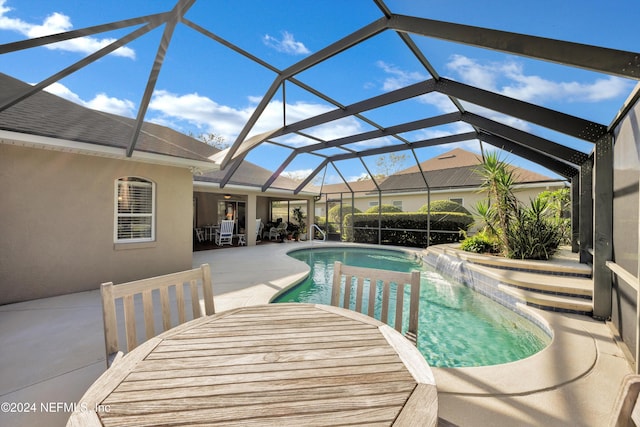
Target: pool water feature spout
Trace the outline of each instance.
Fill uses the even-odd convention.
[[[438,255],[436,262],[434,267],[437,272],[443,276],[457,283],[465,283],[465,275],[463,263],[463,260],[456,258],[450,256],[443,253]]]

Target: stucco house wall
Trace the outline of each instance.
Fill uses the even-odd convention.
[[[117,283],[191,268],[192,248],[192,204],[193,184],[191,171],[186,168],[156,165],[129,160],[122,160],[0,144],[0,219],[0,234],[2,241],[0,248],[0,304],[97,289],[102,282],[111,281]],[[142,177],[156,183],[156,233],[154,243],[114,244],[114,229],[115,181],[124,176]]]

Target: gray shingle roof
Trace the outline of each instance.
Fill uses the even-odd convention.
[[[133,119],[89,109],[44,91],[40,91],[35,94],[8,108],[0,113],[0,129],[28,134],[125,149],[128,147],[135,123]],[[200,141],[165,127],[149,123],[144,123],[135,150],[193,160],[209,162],[208,158],[218,150]],[[31,86],[0,72],[0,94],[11,94],[26,90]]]

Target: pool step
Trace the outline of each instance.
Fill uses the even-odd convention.
[[[565,311],[581,313],[593,313],[593,305],[591,300],[577,297],[555,295],[526,290],[506,285],[497,285],[500,290],[521,300],[528,305],[532,305],[542,309],[557,311]]]
[[[592,298],[593,290],[593,281],[589,278],[543,274],[512,270],[506,270],[498,269],[472,264],[467,264],[467,268],[481,272],[485,275],[490,277],[503,283],[527,290],[570,296],[585,298]]]

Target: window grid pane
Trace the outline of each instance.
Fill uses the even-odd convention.
[[[136,214],[151,214],[153,209],[152,204],[152,187],[151,183],[130,182],[119,182],[118,199],[118,213],[121,214],[125,213]]]
[[[142,179],[129,177],[118,180],[117,191],[117,208],[116,241],[134,240],[141,241],[153,239],[153,218],[154,212],[153,183]]]
[[[151,234],[152,224],[151,217],[118,217],[118,240],[127,239],[147,239],[151,238]]]

